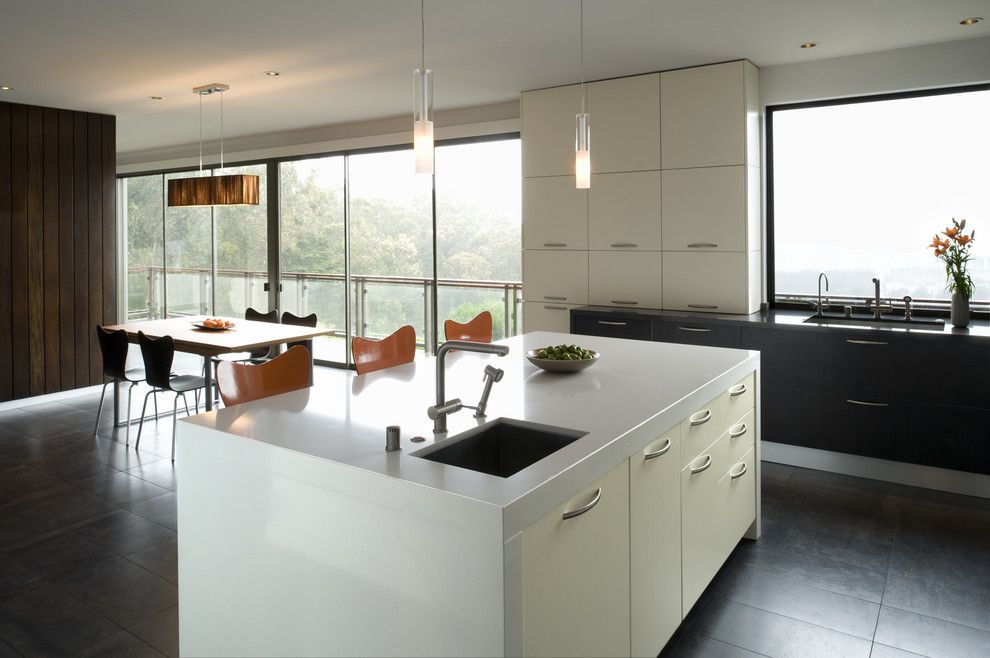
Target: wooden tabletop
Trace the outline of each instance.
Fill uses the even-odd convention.
[[[151,337],[172,336],[178,351],[208,356],[237,352],[241,352],[273,345],[310,339],[322,335],[332,335],[334,330],[327,328],[313,328],[274,323],[251,321],[234,318],[222,318],[234,321],[234,327],[221,331],[200,329],[193,326],[193,322],[199,322],[209,316],[189,316],[157,320],[135,321],[104,327],[109,330],[125,330],[131,342],[137,342],[139,331]]]

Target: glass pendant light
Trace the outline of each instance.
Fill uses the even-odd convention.
[[[590,117],[586,110],[586,89],[584,79],[584,67],[583,48],[584,44],[583,31],[583,4],[584,0],[580,0],[580,76],[581,98],[581,111],[576,115],[575,128],[575,176],[577,189],[589,189],[591,165],[590,156]]]
[[[432,71],[425,67],[425,0],[421,0],[421,67],[414,70],[413,136],[415,160],[415,173],[420,174],[434,174],[434,140]]]

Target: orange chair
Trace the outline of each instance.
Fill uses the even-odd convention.
[[[490,343],[492,339],[493,327],[492,314],[488,311],[483,311],[466,323],[459,323],[451,319],[445,320],[444,327],[446,340],[461,340],[485,343]]]
[[[309,387],[311,371],[311,359],[309,351],[305,347],[297,346],[270,360],[257,365],[222,360],[217,367],[217,383],[224,405],[230,406]]]
[[[352,338],[352,358],[358,374],[363,374],[411,362],[415,359],[416,341],[416,335],[415,330],[410,324],[400,328],[388,337],[378,340],[356,337]]]

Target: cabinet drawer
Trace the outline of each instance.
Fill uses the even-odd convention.
[[[591,187],[588,193],[588,224],[590,248],[597,250],[617,249],[623,251],[638,250],[659,251],[661,242],[661,188],[659,171],[593,174]]]
[[[730,463],[734,463],[743,457],[747,450],[754,446],[756,433],[755,416],[755,410],[751,407],[749,412],[728,427],[720,437],[724,437],[728,444],[727,458]]]
[[[607,314],[593,315],[580,314],[573,317],[571,328],[571,333],[586,335],[645,340],[651,340],[652,324],[650,318],[622,317],[612,317]]]
[[[735,327],[723,325],[709,325],[687,318],[682,321],[675,321],[665,320],[657,322],[654,331],[654,339],[664,342],[734,348],[739,348],[741,344],[741,331],[739,327]]]
[[[613,251],[590,251],[589,256],[589,302],[594,305],[613,306],[626,306],[638,308],[659,308],[661,303],[661,254],[657,252],[646,252],[624,253]]]
[[[553,510],[522,532],[523,590],[523,652],[527,656],[628,656],[630,652],[629,471],[628,461],[624,462],[566,503]],[[584,509],[584,513],[566,518]]]
[[[711,446],[719,436],[719,423],[717,409],[717,399],[710,402],[681,422],[680,426],[682,466],[686,465],[693,460]]]
[[[725,496],[720,523],[717,532],[717,542],[728,549],[726,555],[730,553],[755,520],[756,477],[755,462],[755,449],[751,447],[740,456],[722,478],[719,484],[720,494]]]
[[[662,264],[663,308],[674,310],[696,311],[749,314],[758,310],[760,297],[759,288],[760,252],[742,253],[716,252],[694,253],[664,251]]]
[[[522,183],[522,225],[524,249],[560,249],[585,250],[588,246],[588,227],[587,190],[576,190],[574,175],[526,179]]]
[[[574,144],[575,115],[580,107],[581,91],[578,84],[561,87],[523,92],[520,97],[521,153],[521,172],[523,177],[568,175],[574,172]]]
[[[740,419],[754,408],[755,396],[755,373],[752,373],[730,388],[719,397],[718,409],[721,422],[720,433],[727,431],[731,425],[736,424]]]
[[[526,301],[535,302],[539,301],[551,303],[586,304],[588,297],[588,252],[564,251],[534,251],[526,250],[523,255],[523,296]]]
[[[547,331],[565,333],[570,333],[570,309],[575,306],[563,304],[540,302],[523,302],[523,332],[542,331]]]
[[[760,198],[758,189],[750,191],[753,183],[759,183],[758,170],[742,166],[668,170],[662,173],[662,238],[664,250],[691,251],[747,251],[759,249]]]
[[[588,110],[592,118],[593,142],[591,164],[593,173],[660,169],[660,86],[658,73],[620,78],[595,82],[587,84]],[[572,130],[571,149],[573,153],[573,126],[576,109],[572,109],[570,122]]]

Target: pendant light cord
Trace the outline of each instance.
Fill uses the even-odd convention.
[[[421,70],[425,76],[425,0],[421,0]]]
[[[224,157],[223,134],[223,92],[220,92],[220,111],[219,126],[220,148],[220,168],[223,169],[224,167]]]
[[[202,152],[203,138],[203,110],[202,95],[199,94],[199,163],[199,171],[202,172],[203,168],[203,156]]]
[[[579,40],[580,64],[580,80],[582,96],[581,101],[581,112],[582,114],[586,113],[586,92],[584,78],[584,47],[583,24],[583,12],[584,0],[579,0],[580,8],[579,12],[580,20],[579,32],[580,36]]]

